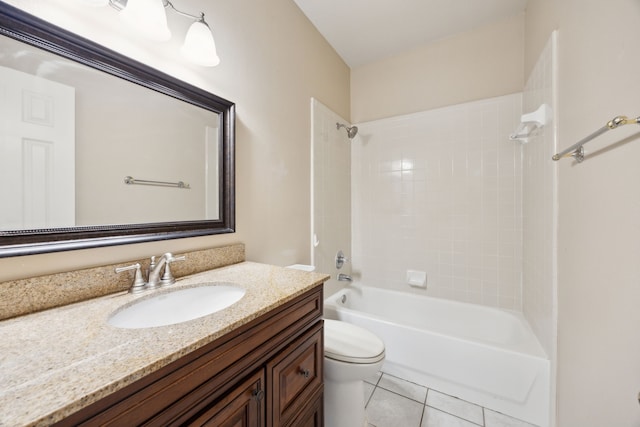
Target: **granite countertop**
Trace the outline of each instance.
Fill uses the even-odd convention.
[[[246,289],[246,294],[239,302],[219,312],[179,324],[142,329],[120,329],[107,324],[108,316],[120,306],[161,291],[150,291],[135,295],[123,292],[7,320],[0,321],[0,426],[47,425],[59,420],[137,380],[315,287],[327,279],[326,275],[249,262],[245,262],[180,278],[172,289],[204,282],[229,282]]]

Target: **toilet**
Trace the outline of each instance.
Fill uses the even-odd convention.
[[[366,425],[364,394],[364,379],[371,377],[381,369],[385,355],[385,347],[381,339],[371,332],[356,325],[341,321],[325,319],[324,324],[324,419],[326,427],[361,427]]]
[[[385,347],[383,341],[373,333],[361,327],[343,321],[333,320],[324,318],[324,426],[329,427],[366,427],[364,392],[364,380],[379,372],[383,364],[385,356]],[[285,267],[292,269],[310,272],[315,271],[315,266],[309,265],[296,264]]]

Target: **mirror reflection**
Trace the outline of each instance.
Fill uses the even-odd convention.
[[[222,131],[219,114],[58,56],[4,36],[0,36],[0,175],[1,185],[0,231],[185,221],[216,220],[220,218],[220,171]]]

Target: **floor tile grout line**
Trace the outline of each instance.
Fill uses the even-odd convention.
[[[400,397],[416,403],[421,404],[423,408],[418,427],[422,427],[427,407],[443,413],[478,427],[487,427],[486,412],[488,408],[483,406],[431,388],[399,377],[382,372],[381,372],[375,384],[365,380],[366,383],[373,386],[373,390],[370,395],[365,405],[367,408],[371,401],[376,390],[380,388],[385,391]],[[479,407],[482,412],[482,424],[479,424],[466,418],[460,416],[434,406],[428,405],[427,402],[431,390],[451,398],[460,400],[465,403]],[[425,398],[423,403],[410,397],[386,388],[380,385],[381,380],[384,375],[397,379],[401,381],[415,385],[426,389]],[[517,421],[524,422],[524,421],[518,419],[495,411],[497,413],[512,418]],[[375,425],[371,424],[369,425],[375,427]]]
[[[457,418],[466,422],[475,425],[473,426],[484,427],[484,416],[483,419],[483,424],[478,424],[475,422],[444,410],[430,405],[425,404],[425,408],[428,407],[451,416]]]
[[[374,386],[374,387],[367,400],[365,403],[365,409],[366,409],[371,401],[372,398],[374,394],[377,387],[378,386]]]
[[[484,414],[484,407],[450,395],[440,392],[437,390],[432,390],[439,393],[458,400],[467,404],[476,406],[480,408],[482,412],[482,417],[483,419],[482,424],[478,424],[475,422],[455,414],[434,406],[427,404],[428,396],[429,392],[433,389],[426,387],[420,385],[403,379],[398,377],[394,377],[404,381],[413,384],[415,384],[426,389],[425,397],[423,403],[417,400],[397,392],[384,387],[380,385],[375,386],[374,390],[369,398],[370,402],[372,397],[375,392],[375,389],[380,388],[386,391],[407,399],[414,402],[421,404],[425,407],[429,407],[457,418],[468,422],[480,427],[485,427]],[[424,407],[423,409],[423,417],[424,415]],[[422,417],[421,420],[422,423]]]
[[[380,381],[383,376],[387,376],[401,380],[421,387],[429,389],[427,388],[430,388],[422,384],[408,380],[404,378],[400,377],[380,371],[382,375],[380,376],[379,381]]]
[[[425,397],[423,405],[422,412],[419,425],[418,426],[418,427],[422,427],[425,415],[426,406],[428,406],[426,404],[430,390],[430,388],[427,388],[427,392],[425,393]]]
[[[428,407],[451,416],[469,423],[479,427],[485,427],[484,414],[484,407],[479,407],[482,409],[483,419],[482,424],[478,424],[470,420],[436,407],[427,404],[428,393],[431,389],[427,388],[427,392],[425,396],[424,403],[422,403],[416,400],[380,386],[375,386],[365,406],[367,406],[371,401],[376,390],[379,388],[395,395],[406,399],[419,404],[423,405],[420,422],[417,427],[422,427],[422,422],[424,418],[425,410]]]
[[[463,399],[457,396],[440,391],[419,383],[408,380],[397,376],[380,371],[381,375],[378,380],[378,384],[381,380],[384,375],[412,384],[424,388],[428,390],[432,390],[438,393],[454,399],[456,399],[467,404],[472,405],[485,409],[482,405]],[[383,388],[385,387],[379,386]],[[426,405],[426,400],[425,403]]]
[[[364,380],[364,382],[368,384],[373,386],[373,389],[366,402],[365,403],[365,408],[367,407],[372,398],[375,391],[378,386],[378,384],[380,381],[382,377],[383,373],[381,371],[380,374],[375,384],[372,383],[368,381]]]
[[[410,397],[404,395],[395,391],[391,390],[388,389],[382,386],[376,386],[376,388],[380,388],[384,390],[394,394],[401,397],[405,398],[412,401],[413,402],[424,405],[425,403],[422,402]],[[426,402],[426,397],[425,400]]]
[[[423,407],[421,418],[418,427],[422,427],[422,422],[424,418],[425,409],[428,407],[451,416],[459,419],[479,427],[485,427],[484,414],[484,407],[480,407],[482,411],[482,415],[483,419],[482,424],[478,424],[470,420],[437,407],[429,405],[426,403],[428,396],[428,394],[431,389],[427,388],[427,392],[423,403],[393,391],[385,388],[381,386],[375,386],[366,404],[367,407],[371,400],[377,388],[379,388],[395,395],[406,399],[411,401],[422,405]]]
[[[381,379],[384,374],[383,372],[380,372],[380,374],[377,379],[375,383],[375,384],[369,381],[365,380],[364,381],[374,386],[377,386],[379,383]]]
[[[376,386],[388,391],[406,398],[418,403],[426,404],[426,394],[428,393],[429,387],[410,381],[400,377],[385,373],[381,371],[382,375],[379,378],[378,383]],[[383,376],[387,376],[413,385],[422,388],[426,390],[424,402],[421,402],[408,396],[393,391],[379,384],[382,380]]]

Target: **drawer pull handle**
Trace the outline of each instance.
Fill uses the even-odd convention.
[[[307,369],[300,368],[300,369],[299,373],[305,378],[309,378],[310,376],[310,371]]]
[[[264,397],[264,391],[260,389],[256,390],[255,389],[252,393],[252,397],[257,401],[262,401],[262,400]]]

